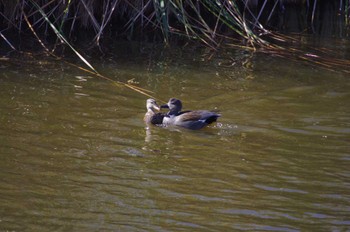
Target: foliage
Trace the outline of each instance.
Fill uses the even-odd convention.
[[[328,53],[314,50],[306,54],[296,48],[294,44],[301,42],[286,36],[285,33],[291,32],[306,33],[322,35],[334,35],[340,37],[345,37],[349,36],[350,0],[325,1],[307,0],[200,0],[79,0],[0,0],[0,37],[13,49],[17,48],[10,36],[15,32],[21,36],[34,35],[38,42],[49,52],[48,46],[54,47],[51,41],[59,41],[69,46],[90,69],[96,72],[93,68],[71,45],[72,41],[79,41],[79,37],[89,37],[91,45],[99,45],[103,39],[116,36],[124,38],[162,40],[167,44],[174,39],[180,39],[197,40],[214,50],[220,47],[231,46],[262,51],[276,55],[297,57],[329,68],[335,65],[342,65],[349,66],[348,62],[319,58]]]
[[[24,23],[26,18],[30,21],[35,31],[40,31],[41,35],[50,35],[48,28],[48,20],[55,26],[61,34],[68,38],[75,38],[83,29],[92,33],[91,43],[99,44],[103,36],[115,34],[129,38],[148,35],[161,36],[167,43],[171,36],[178,35],[199,40],[210,46],[217,46],[223,39],[232,38],[246,41],[248,45],[257,46],[265,46],[267,42],[261,39],[260,33],[266,34],[266,27],[271,31],[290,32],[304,32],[342,36],[348,36],[349,21],[350,0],[328,1],[306,0],[266,0],[262,1],[252,0],[204,0],[200,1],[170,0],[101,0],[9,0],[0,0],[0,14],[1,36],[6,39],[6,32],[11,29],[23,33],[28,30]],[[47,17],[47,21],[43,15],[43,12]]]

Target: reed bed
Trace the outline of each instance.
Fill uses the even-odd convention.
[[[82,34],[89,39],[89,45],[101,46],[106,38],[142,39],[156,41],[163,41],[166,45],[175,40],[199,41],[214,50],[223,47],[236,47],[274,54],[291,58],[300,59],[329,68],[338,67],[348,69],[350,63],[346,60],[336,59],[323,49],[311,48],[311,52],[305,52],[297,48],[303,42],[287,36],[290,33],[334,36],[344,38],[349,37],[350,13],[350,0],[339,0],[329,1],[307,0],[203,0],[199,1],[191,0],[90,0],[0,0],[0,37],[12,50],[18,50],[18,45],[13,35],[21,37],[33,36],[47,52],[53,54],[57,44],[63,44],[70,47],[93,72],[97,72],[74,48]]]
[[[332,35],[342,37],[349,37],[350,11],[350,0],[319,1],[315,0],[266,0],[262,1],[254,0],[203,0],[199,1],[189,0],[92,0],[0,0],[0,13],[1,37],[6,40],[6,33],[14,30],[24,35],[28,30],[25,20],[29,20],[35,31],[40,32],[40,37],[52,36],[50,25],[42,13],[44,12],[48,19],[66,39],[72,40],[83,31],[90,31],[91,43],[98,44],[107,36],[118,36],[128,38],[138,38],[151,35],[166,42],[172,37],[178,36],[201,41],[210,46],[217,46],[225,38],[236,39],[240,41],[244,40],[248,46],[266,46],[266,41],[262,40],[260,34],[270,32],[300,32],[322,35]]]

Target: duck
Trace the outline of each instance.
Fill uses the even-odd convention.
[[[146,100],[146,107],[147,111],[144,117],[144,122],[147,124],[151,124],[156,125],[161,124],[163,123],[163,119],[165,115],[165,114],[160,112],[156,113],[156,111],[160,111],[160,108],[156,101],[156,100],[153,99],[151,98]]]
[[[182,111],[182,104],[181,100],[174,98],[170,98],[167,104],[161,105],[160,108],[166,108],[170,111],[163,116],[162,124],[166,126],[173,125],[183,127],[189,129],[196,130],[201,129],[206,126],[212,123],[217,121],[217,120],[221,115],[211,111],[205,110],[186,111]]]

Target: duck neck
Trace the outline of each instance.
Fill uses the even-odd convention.
[[[147,113],[150,114],[155,114],[155,111],[152,109],[148,109]]]
[[[170,111],[167,113],[169,116],[173,116],[178,114],[179,112],[175,110],[171,111]]]

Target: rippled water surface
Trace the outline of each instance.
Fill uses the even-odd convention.
[[[350,225],[350,76],[283,59],[233,52],[232,59],[215,59],[206,61],[208,51],[202,50],[184,54],[180,51],[170,51],[154,55],[148,50],[125,48],[119,51],[121,55],[93,58],[89,59],[101,73],[115,80],[130,81],[143,88],[153,91],[159,102],[175,97],[183,100],[184,109],[200,109],[219,110],[222,115],[218,123],[198,132],[176,128],[148,127],[142,122],[147,97],[127,88],[114,85],[108,80],[93,77],[62,62],[25,62],[21,64],[5,61],[0,64],[0,231],[233,231],[237,230],[260,231],[348,231]]]

